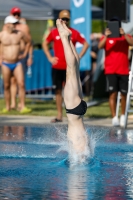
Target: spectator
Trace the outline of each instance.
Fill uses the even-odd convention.
[[[64,84],[66,80],[66,64],[63,47],[62,44],[57,28],[56,28],[52,30],[51,31],[45,41],[42,43],[43,49],[49,61],[51,62],[52,66],[52,72],[53,84],[55,88],[56,98],[57,114],[56,118],[51,121],[52,122],[62,122],[62,91]],[[79,55],[80,59],[84,55],[87,50],[89,45],[88,44],[86,40],[82,37],[78,31],[73,29],[74,28],[70,28],[71,32],[72,30],[72,34],[71,38],[74,45],[77,43],[75,42],[79,42],[83,44],[83,47]],[[59,14],[59,18],[63,20],[68,27],[69,27],[70,13],[66,10],[62,10]],[[48,47],[49,43],[50,43],[53,42],[54,44],[54,56],[51,55]]]
[[[91,34],[91,59],[92,69],[92,73],[93,75],[96,69],[96,65],[98,50],[98,46],[99,40],[102,36],[102,34],[100,33],[95,33]]]
[[[21,9],[17,7],[13,7],[10,12],[10,14],[14,16],[17,20],[18,18],[18,22],[15,27],[16,27],[16,29],[23,32],[30,42],[30,45],[28,53],[25,57],[21,60],[24,72],[25,75],[27,67],[28,66],[29,68],[32,64],[33,60],[32,61],[33,50],[33,46],[31,42],[31,36],[29,27],[26,23],[26,19],[21,17]],[[16,101],[17,89],[17,82],[14,76],[11,79],[11,109],[16,109]],[[23,42],[21,45],[21,49],[22,53],[23,53],[25,46],[25,45]],[[17,109],[20,110],[21,110],[21,106],[19,102],[18,104],[18,108]]]
[[[130,35],[126,34],[125,33],[120,24],[121,24],[119,20],[117,19],[112,19],[113,21],[117,21],[119,22],[120,30],[119,28],[120,33],[120,37],[116,38],[110,38],[111,32],[108,27],[107,29],[106,27],[105,34],[100,40],[99,44],[99,48],[104,48],[105,50],[105,73],[107,81],[107,88],[109,92],[109,103],[112,116],[112,125],[115,126],[119,126],[119,125],[123,127],[124,125],[125,118],[125,114],[126,98],[128,90],[128,84],[129,66],[128,53],[129,45],[133,45],[133,39]],[[121,93],[121,110],[120,123],[118,118],[116,115],[116,104],[117,94],[119,90]]]
[[[18,21],[19,20],[12,16],[7,16],[5,19],[4,23],[5,25],[5,31],[4,29],[1,33],[0,31],[0,44],[2,48],[1,47],[0,63],[2,67],[2,72],[4,83],[4,92],[6,104],[6,108],[1,111],[4,113],[8,113],[10,110],[10,80],[12,76],[12,74],[16,78],[19,89],[19,94],[21,109],[20,108],[20,113],[27,113],[31,112],[31,110],[25,107],[25,96],[24,77],[22,65],[20,61],[19,60],[23,58],[24,58],[28,51],[30,43],[29,42],[29,41],[22,32],[18,31],[15,30],[15,25]],[[26,44],[25,49],[25,51],[20,56],[21,50],[20,52],[21,46],[21,41],[25,43]]]

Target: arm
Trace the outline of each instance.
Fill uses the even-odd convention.
[[[31,42],[30,45],[28,55],[27,66],[30,67],[32,65],[33,61],[33,46]]]
[[[99,42],[98,47],[100,49],[104,48],[104,47],[106,43],[107,37],[111,34],[111,30],[110,32],[109,28],[106,28],[105,33],[105,37]]]
[[[30,42],[31,40],[31,35],[29,27],[27,24],[24,24],[23,27],[23,31],[26,36],[27,37]]]
[[[81,51],[78,56],[80,57],[78,58],[82,58],[83,56],[86,52],[89,47],[89,45],[87,41],[85,39],[80,33],[81,32],[79,32],[76,30],[75,29],[76,42],[78,42],[82,44],[83,46],[81,50]]]
[[[29,46],[28,55],[27,66],[31,66],[33,62],[33,47],[31,39],[31,35],[29,27],[26,23],[25,26],[25,31],[27,38],[28,39],[30,43]],[[24,18],[20,18],[23,20],[24,20]]]
[[[97,56],[96,52],[92,51],[90,53],[92,58],[95,59],[97,58]]]
[[[79,59],[80,57],[81,59],[86,52],[89,47],[89,45],[87,41],[86,40],[83,44],[83,47],[79,55]]]
[[[127,33],[126,35],[124,31],[121,27],[120,29],[120,34],[124,36],[128,44],[132,46],[133,44],[133,38],[128,36]]]
[[[42,44],[42,45],[44,52],[46,55],[50,63],[55,64],[58,62],[58,58],[57,57],[53,57],[50,53],[48,45],[49,44],[46,39],[45,39]]]
[[[21,41],[22,39],[25,43],[25,49],[22,55],[19,56],[19,59],[22,59],[26,57],[29,51],[30,45],[30,40],[25,36],[26,35],[21,32],[18,33],[21,34]]]

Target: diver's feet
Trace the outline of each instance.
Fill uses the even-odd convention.
[[[67,36],[67,37],[71,35],[71,30],[69,30],[63,20],[59,19],[57,19],[56,22],[57,28],[59,32],[60,37]]]

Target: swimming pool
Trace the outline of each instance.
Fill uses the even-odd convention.
[[[62,200],[112,200],[117,199],[124,200],[133,199],[133,130],[125,130],[113,128],[86,126],[87,131],[91,139],[94,152],[86,165],[78,166],[70,168],[68,161],[67,163],[68,149],[66,134],[67,130],[67,125],[48,125],[38,127],[30,126],[0,126],[0,199],[37,200],[49,200],[53,199]]]

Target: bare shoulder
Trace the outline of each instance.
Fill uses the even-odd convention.
[[[3,36],[5,39],[6,35],[7,35],[5,30],[2,30],[0,33],[0,41],[2,41]]]
[[[6,31],[4,30],[3,29],[0,33],[0,37],[1,37],[6,34]]]
[[[26,35],[29,31],[29,26],[26,24],[19,23],[18,25],[17,23],[16,29],[21,31],[25,33]]]
[[[16,30],[15,32],[22,38],[24,37],[24,33],[20,30]]]
[[[29,28],[28,24],[23,24],[23,26],[26,32],[29,32]]]

